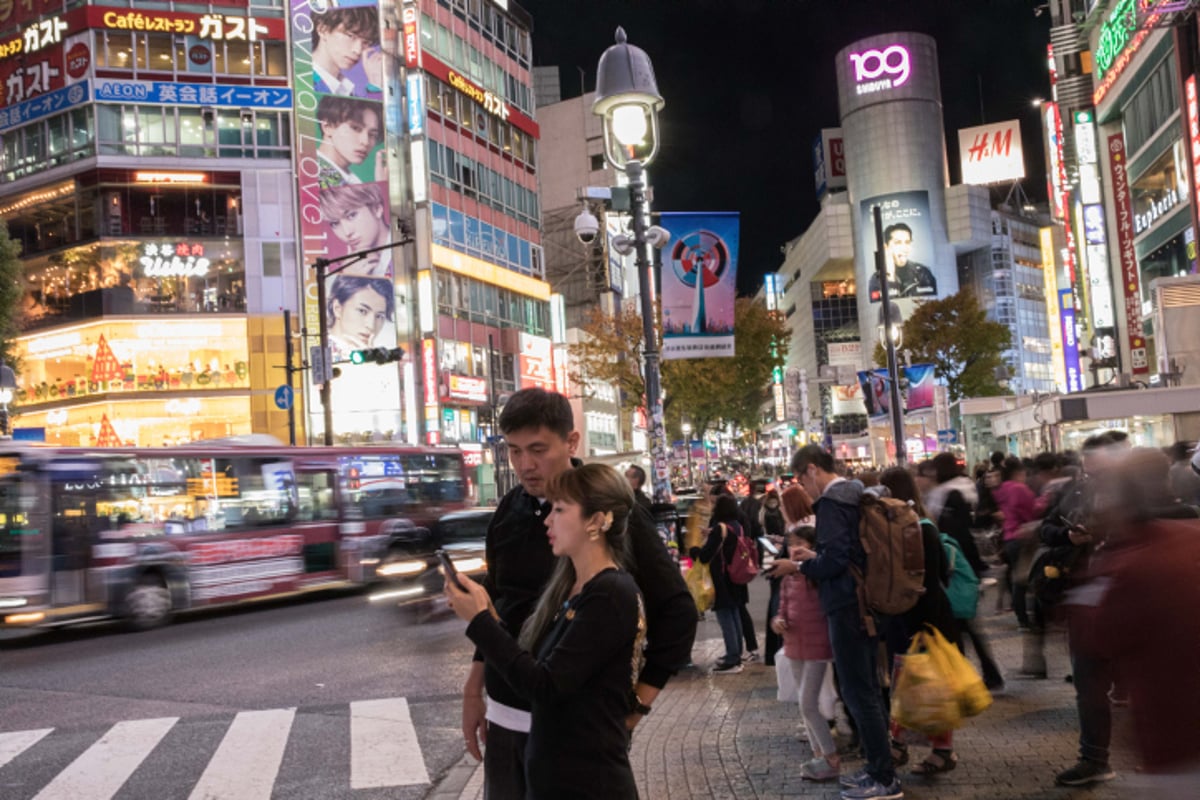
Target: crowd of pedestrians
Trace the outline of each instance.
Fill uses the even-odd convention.
[[[711,484],[701,506],[707,518],[677,551],[707,567],[724,650],[709,670],[715,676],[739,672],[755,659],[776,667],[782,698],[796,704],[798,725],[811,753],[794,768],[805,781],[838,781],[844,800],[898,800],[904,796],[899,772],[909,761],[908,744],[925,738],[930,748],[907,768],[924,782],[959,765],[951,726],[917,735],[896,718],[893,687],[902,699],[906,659],[932,630],[962,651],[970,643],[986,689],[1003,693],[1008,678],[1047,679],[1046,632],[1065,629],[1079,722],[1079,761],[1046,778],[1070,787],[1111,780],[1112,706],[1129,704],[1139,748],[1138,786],[1185,790],[1200,783],[1200,620],[1200,481],[1186,443],[1163,451],[1132,447],[1127,435],[1113,431],[1089,438],[1078,453],[1044,453],[1027,460],[998,453],[968,476],[953,454],[944,453],[914,466],[850,475],[819,445],[798,449],[790,463],[795,480],[774,485],[755,480],[740,503],[722,482]],[[520,485],[502,500],[487,535],[487,580],[447,579],[446,593],[478,649],[464,690],[463,731],[470,754],[484,761],[487,798],[637,797],[627,754],[631,735],[673,673],[690,664],[698,608],[647,507],[644,471],[579,464],[570,406],[558,396],[535,388],[515,394],[499,420]],[[899,613],[880,614],[862,599],[870,555],[859,532],[869,494],[908,511],[924,567],[915,602]],[[999,585],[998,614],[1011,614],[1024,643],[1021,664],[998,664],[977,620],[981,587]],[[743,568],[749,544],[769,566],[770,593],[761,654]]]

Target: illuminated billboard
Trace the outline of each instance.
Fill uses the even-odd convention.
[[[962,183],[980,185],[1017,181],[1025,178],[1025,169],[1019,119],[963,129],[958,133]]]

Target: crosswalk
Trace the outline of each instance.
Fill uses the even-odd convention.
[[[212,731],[226,721],[191,720],[169,717],[116,722],[89,745],[78,731],[58,731],[53,728],[0,732],[0,797],[40,800],[119,800],[132,782],[162,781],[155,796],[195,800],[267,800],[281,795],[277,784],[290,742],[297,736],[297,708],[239,711],[222,731]],[[333,769],[329,762],[312,766],[322,786],[322,796],[353,797],[356,790],[427,786],[431,781],[407,698],[397,697],[349,702],[347,736],[345,707],[308,715],[308,734],[332,760],[348,761],[344,769]],[[293,758],[303,764],[312,745]],[[42,781],[49,764],[56,770],[47,782]],[[200,739],[211,743],[208,749],[194,746]],[[184,732],[189,722],[196,722],[194,731]]]

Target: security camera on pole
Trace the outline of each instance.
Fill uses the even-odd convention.
[[[665,103],[658,90],[651,60],[643,50],[627,43],[624,29],[617,28],[616,43],[602,54],[597,69],[597,84],[593,113],[602,118],[606,160],[615,168],[623,170],[627,176],[632,210],[632,237],[621,235],[614,237],[613,247],[623,254],[634,250],[638,272],[644,339],[643,345],[645,394],[651,432],[653,498],[656,503],[668,502],[671,493],[660,389],[659,349],[653,302],[654,280],[652,260],[647,257],[647,243],[659,249],[667,243],[670,235],[661,228],[649,226],[649,208],[643,170],[656,155],[658,147],[658,112]],[[585,210],[576,221],[575,230],[581,239],[592,226],[591,214]]]

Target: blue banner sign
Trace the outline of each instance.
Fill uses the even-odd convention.
[[[87,102],[89,97],[87,80],[43,94],[0,110],[0,132],[2,132]]]
[[[286,109],[292,108],[292,90],[284,87],[224,86],[172,82],[157,82],[105,79],[97,82],[95,88],[95,100],[102,102],[129,102],[178,105]]]

